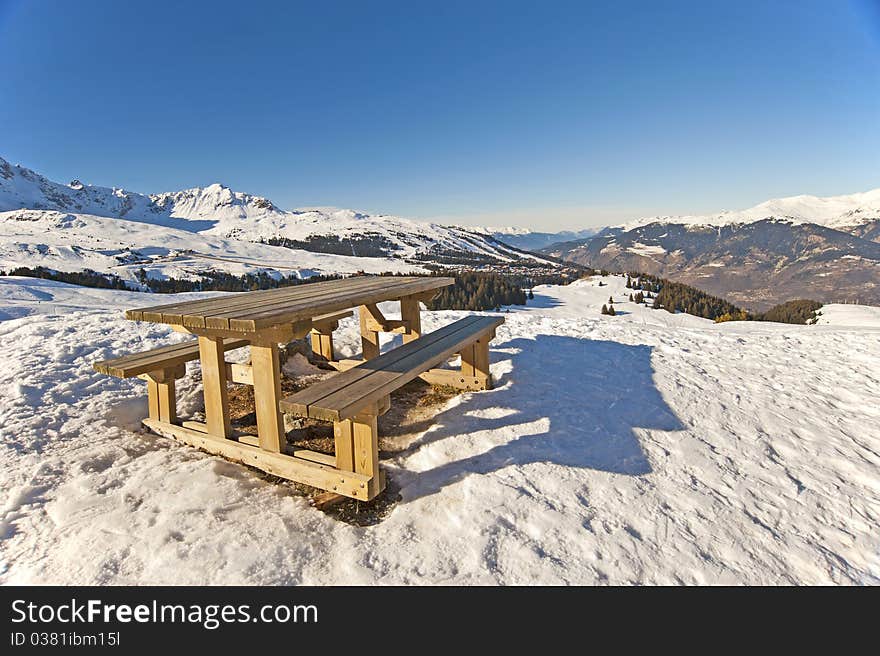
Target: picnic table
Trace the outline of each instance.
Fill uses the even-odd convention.
[[[93,363],[96,371],[123,378],[139,377],[147,381],[149,415],[143,423],[154,432],[285,478],[367,501],[384,489],[384,475],[379,468],[376,418],[389,408],[390,393],[416,377],[465,389],[488,389],[491,384],[488,367],[488,343],[503,317],[467,317],[422,337],[421,306],[454,280],[447,277],[359,276],[350,278],[128,310],[126,319],[170,325],[176,331],[195,335],[196,340]],[[313,354],[341,371],[283,400],[281,393],[280,345],[310,335]],[[334,422],[335,455],[291,448],[286,442],[282,412]],[[186,374],[185,362],[200,360],[205,410],[205,422],[177,420],[175,382]],[[238,434],[232,430],[227,387],[229,383],[252,385],[258,436]],[[358,360],[336,360],[331,333],[357,307],[363,356]],[[381,354],[379,332],[401,332],[404,345]],[[250,348],[249,364],[226,363],[225,352],[244,347]],[[401,319],[387,319],[380,310],[378,302],[399,301]],[[459,371],[435,368],[457,353],[463,362]]]

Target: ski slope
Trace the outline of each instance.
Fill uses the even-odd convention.
[[[871,307],[859,319],[835,320],[836,308],[822,312],[826,325],[806,326],[740,322],[722,324],[635,306],[622,300],[629,293],[620,277],[584,280],[567,287],[538,287],[528,309],[510,312],[491,347],[495,390],[458,396],[438,410],[432,426],[386,465],[403,498],[384,521],[367,529],[342,523],[312,508],[286,484],[271,483],[243,467],[141,431],[138,422],[146,413],[143,384],[99,375],[91,370],[91,360],[184,339],[160,326],[123,321],[121,311],[148,297],[24,279],[0,279],[0,310],[23,317],[0,321],[0,431],[3,499],[0,514],[0,583],[89,584],[880,584],[880,321]],[[357,325],[351,318],[342,322],[336,341],[344,357],[357,353]],[[181,413],[198,408],[198,389],[189,377],[180,382]],[[426,312],[426,330],[435,329],[466,313]],[[616,318],[598,314],[609,295],[615,296]]]

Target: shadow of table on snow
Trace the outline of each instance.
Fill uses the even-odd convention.
[[[497,377],[495,390],[475,393],[436,417],[436,424],[400,455],[405,457],[441,440],[453,440],[469,434],[479,439],[479,433],[487,431],[486,439],[497,444],[486,451],[421,472],[398,470],[397,477],[403,489],[404,502],[432,494],[472,474],[488,474],[512,465],[547,463],[635,476],[651,473],[651,468],[633,428],[675,431],[684,428],[654,385],[650,346],[549,335],[538,335],[533,339],[519,338],[497,345],[491,352],[493,363],[508,361],[507,371]],[[500,445],[496,442],[506,434],[512,438]]]

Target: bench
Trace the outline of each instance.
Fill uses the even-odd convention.
[[[505,321],[502,317],[468,316],[392,350],[362,362],[283,399],[280,403],[282,412],[304,417],[334,422],[335,461],[337,469],[371,477],[367,498],[372,498],[384,489],[384,478],[378,467],[377,417],[390,409],[390,394],[418,376],[434,384],[450,385],[460,389],[491,389],[488,343],[495,336],[495,329]],[[456,354],[461,354],[461,371],[434,369]],[[334,487],[333,491],[349,496],[347,491]]]
[[[176,424],[175,381],[185,375],[185,364],[200,358],[199,341],[194,340],[177,344],[166,346],[93,363],[93,368],[103,374],[125,379],[137,377],[147,381],[149,418]],[[317,355],[332,360],[333,352],[332,333],[338,326],[339,320],[354,315],[350,310],[319,316],[312,319],[311,337],[313,350],[317,347]],[[227,380],[237,383],[253,385],[253,378],[250,365],[226,362]],[[223,353],[249,345],[249,339],[230,339],[223,342]]]

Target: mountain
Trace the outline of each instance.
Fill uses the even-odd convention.
[[[880,305],[880,189],[868,192],[828,198],[805,196],[771,200],[746,210],[695,217],[652,217],[605,229],[593,237],[555,245],[543,250],[547,254],[583,265],[602,269],[651,273],[689,284],[753,310],[760,311],[793,298],[811,298],[822,302],[853,301]]]
[[[559,243],[582,239],[595,235],[600,229],[586,229],[577,231],[544,232],[534,231],[523,228],[496,228],[490,227],[483,230],[500,241],[517,248],[529,251],[538,251]]]
[[[880,188],[865,192],[829,197],[820,197],[809,195],[803,195],[769,200],[747,209],[736,211],[723,211],[715,214],[698,216],[659,216],[644,218],[616,226],[625,231],[655,223],[664,223],[680,225],[703,225],[720,226],[750,223],[769,218],[781,219],[794,224],[811,223],[849,232],[880,222]]]
[[[85,268],[116,273],[132,280],[134,269],[144,267],[152,276],[194,277],[207,267],[218,268],[238,274],[256,270],[289,271],[302,276],[326,273],[401,271],[426,271],[435,266],[502,269],[507,271],[558,270],[557,264],[508,245],[484,231],[335,208],[309,208],[285,211],[266,198],[235,191],[221,184],[172,192],[146,195],[121,189],[87,185],[75,180],[66,185],[51,180],[27,168],[13,165],[0,157],[0,267],[41,266],[69,271]]]

